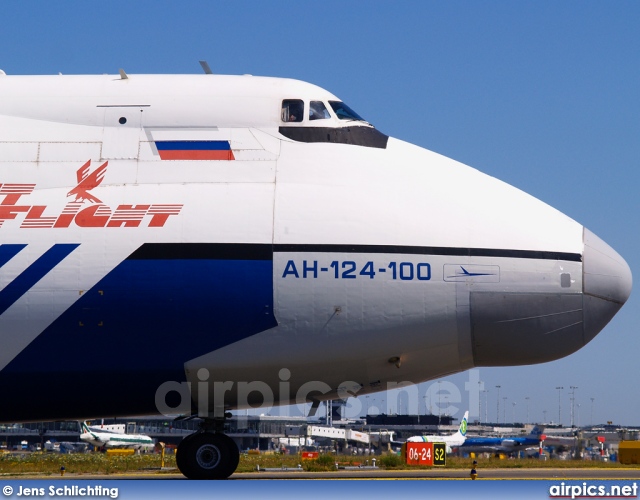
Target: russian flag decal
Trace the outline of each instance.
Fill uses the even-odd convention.
[[[159,153],[161,160],[235,160],[229,141],[154,141]]]

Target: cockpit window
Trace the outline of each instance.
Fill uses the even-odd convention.
[[[336,114],[340,120],[345,120],[366,121],[342,101],[329,101],[329,103]]]
[[[282,105],[281,118],[283,122],[302,122],[304,115],[304,103],[302,100],[294,99],[286,99],[282,101]]]
[[[325,105],[322,101],[311,101],[309,111],[309,120],[319,120],[332,118],[331,117]]]

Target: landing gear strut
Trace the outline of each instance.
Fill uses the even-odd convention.
[[[179,469],[188,479],[227,479],[236,469],[239,462],[239,451],[234,441],[222,432],[224,419],[205,419],[199,431],[184,438],[178,446],[176,460]]]

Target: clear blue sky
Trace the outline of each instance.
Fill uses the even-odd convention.
[[[4,2],[0,35],[0,67],[10,74],[115,73],[120,67],[131,73],[199,73],[198,59],[206,59],[215,73],[292,77],[312,82],[337,94],[382,131],[463,162],[525,190],[581,222],[615,248],[629,263],[638,281],[640,277],[640,69],[640,2],[634,1],[393,1],[179,1],[15,1]],[[563,360],[529,367],[480,369],[480,377],[489,389],[489,419],[496,421],[496,385],[502,385],[501,398],[507,396],[509,421],[515,406],[515,420],[525,420],[525,396],[530,397],[530,420],[558,419],[558,392],[554,387],[562,386],[563,423],[569,423],[569,386],[578,386],[576,403],[580,405],[579,424],[589,424],[593,396],[593,421],[640,425],[640,400],[635,376],[639,362],[640,293],[636,290],[623,310],[587,347]],[[448,378],[463,391],[467,374]]]

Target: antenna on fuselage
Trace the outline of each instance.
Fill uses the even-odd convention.
[[[122,80],[125,80],[129,78],[125,71],[121,68],[120,70],[119,68],[119,73]]]
[[[203,60],[200,60],[199,62],[201,66],[205,73],[206,74],[213,74],[213,73],[207,61]]]

